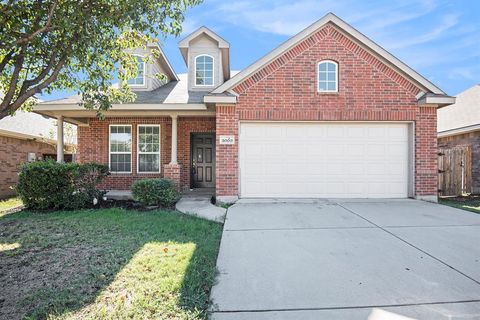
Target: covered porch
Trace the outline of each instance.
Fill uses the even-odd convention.
[[[37,105],[33,111],[57,119],[57,162],[64,162],[63,146],[64,142],[63,122],[68,122],[78,125],[78,145],[77,158],[79,162],[94,162],[108,164],[112,173],[101,186],[107,190],[129,190],[132,183],[138,179],[164,177],[173,180],[181,191],[193,188],[215,188],[215,152],[216,130],[215,109],[204,104],[194,104],[116,105],[110,110],[104,112],[104,119],[98,119],[95,112],[76,105]],[[145,137],[145,128],[156,127],[152,134]],[[121,128],[121,134],[114,132],[113,127]],[[121,155],[119,163],[117,153]],[[120,163],[122,169],[117,169]],[[145,171],[145,166],[150,169]]]

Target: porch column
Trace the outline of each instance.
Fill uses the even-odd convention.
[[[175,184],[178,190],[182,189],[181,188],[181,167],[178,163],[177,147],[178,141],[177,135],[178,119],[178,115],[174,114],[170,116],[172,120],[171,144],[171,159],[170,163],[165,165],[164,168],[163,177],[172,180]]]
[[[63,116],[59,116],[57,119],[57,162],[59,163],[63,163],[64,161],[64,132],[63,125],[64,121],[63,120]]]
[[[171,116],[172,122],[172,129],[171,136],[172,134],[171,143],[171,160],[170,164],[177,164],[177,143],[177,129],[178,125],[177,123],[178,117],[177,115],[173,115]]]

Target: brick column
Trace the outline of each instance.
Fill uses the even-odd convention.
[[[177,123],[178,115],[171,115],[172,122],[171,141],[171,162],[164,166],[164,170],[163,177],[172,180],[175,184],[179,191],[181,187],[181,167],[177,161]]]
[[[415,181],[415,198],[423,200],[437,202],[438,186],[438,165],[437,132],[437,106],[420,106],[415,125]]]
[[[216,108],[216,198],[219,203],[234,203],[238,198],[238,186],[239,182],[238,171],[238,115],[236,111],[235,105],[217,105]],[[226,135],[233,136],[235,140],[234,144],[220,144],[219,140],[221,135]]]
[[[177,187],[177,190],[180,190],[181,182],[181,167],[179,164],[175,163],[176,164],[171,163],[163,166],[163,177],[167,179],[169,179],[173,181]]]

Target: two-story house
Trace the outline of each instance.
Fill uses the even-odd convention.
[[[147,64],[139,57],[139,75],[128,82],[137,95],[133,103],[115,105],[105,113],[105,120],[96,119],[95,112],[81,108],[76,97],[41,103],[35,108],[36,112],[78,125],[78,161],[95,161],[109,164],[112,173],[105,182],[106,189],[126,190],[138,178],[169,177],[182,188],[214,188],[218,201],[233,202],[239,197],[283,197],[414,198],[437,201],[437,108],[453,103],[454,99],[338,17],[330,13],[288,40],[239,73],[232,75],[230,68],[230,44],[210,29],[202,27],[179,42],[179,48],[188,69],[187,74],[176,74],[164,54]],[[149,75],[160,72],[166,74],[167,81],[161,81]],[[161,50],[155,43],[146,48],[154,47]]]

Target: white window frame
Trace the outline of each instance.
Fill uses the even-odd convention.
[[[140,124],[137,127],[137,174],[156,174],[161,173],[161,126],[158,124]],[[159,151],[157,152],[140,152],[139,143],[139,134],[140,130],[138,129],[141,127],[158,127],[159,129]],[[139,170],[139,158],[140,154],[158,154],[159,156],[159,170],[157,171],[141,172]]]
[[[130,152],[112,152],[111,149],[111,128],[114,127],[130,127],[131,141],[132,144],[133,142],[133,128],[131,124],[111,124],[109,125],[108,138],[108,145],[109,161],[108,159],[109,172],[112,174],[131,174],[132,172],[133,162],[132,151],[132,147],[131,145]],[[111,171],[111,155],[114,154],[127,154],[129,153],[130,155],[131,163],[130,167],[130,171]]]
[[[195,87],[213,87],[215,83],[215,60],[213,56],[206,54],[201,54],[194,57],[194,66],[195,64],[194,73],[194,83]],[[212,60],[212,83],[211,85],[207,85],[197,84],[197,79],[196,75],[197,71],[197,59],[203,56],[210,57]]]
[[[339,65],[336,61],[330,60],[323,60],[319,62],[318,61],[316,73],[317,71],[317,92],[322,93],[334,93],[338,92],[338,88],[339,84],[338,85],[339,71]],[[324,63],[331,63],[335,65],[336,66],[335,79],[335,88],[334,90],[330,90],[326,89],[327,90],[321,90],[320,87],[320,71],[319,66]],[[326,80],[328,84],[328,82],[330,81]]]
[[[142,80],[143,78],[143,83],[141,84],[132,84],[128,83],[128,81],[132,79],[130,79],[127,80],[127,83],[129,87],[134,87],[141,88],[146,87],[146,79],[147,65],[143,58],[144,58],[143,56],[136,54],[132,56],[141,58],[143,65],[143,75]],[[135,78],[131,78],[134,79],[135,79],[138,77],[138,73],[137,76]],[[138,66],[137,67],[138,69]]]

